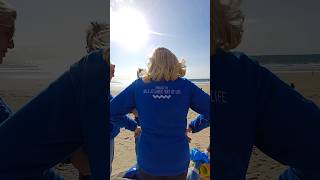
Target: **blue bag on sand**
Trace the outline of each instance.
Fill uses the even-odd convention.
[[[139,173],[137,166],[138,165],[136,165],[132,166],[128,171],[127,170],[123,177],[125,178],[132,179],[140,180],[141,179]]]
[[[195,165],[193,166],[195,167],[189,168],[188,173],[187,180],[196,180],[200,179],[200,174],[199,170],[201,165],[205,163],[210,163],[210,160],[208,154],[204,152],[197,148],[192,148],[190,154],[190,161],[191,159],[194,163]]]
[[[204,152],[197,148],[193,148],[191,151],[190,155],[190,159],[196,163],[196,168],[198,164],[200,166],[198,166],[199,168],[202,163],[210,163],[210,161],[208,155]]]

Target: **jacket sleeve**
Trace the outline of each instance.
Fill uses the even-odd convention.
[[[191,82],[190,81],[191,93],[191,103],[190,105],[191,109],[200,114],[196,119],[192,121],[189,125],[193,131],[194,132],[198,132],[205,128],[210,126],[210,96],[197,86]]]
[[[255,145],[265,153],[281,163],[290,165],[294,167],[298,167],[300,170],[304,170],[317,172],[318,170],[315,168],[320,160],[320,156],[317,155],[320,150],[320,142],[313,139],[320,136],[320,108],[313,102],[307,99],[296,90],[292,88],[286,83],[281,80],[275,75],[264,67],[260,67],[259,82],[258,110],[257,131]]]
[[[132,109],[136,108],[135,107],[135,99],[134,97],[135,85],[136,80],[118,95],[111,100],[110,105],[110,122],[116,126],[120,127],[124,127],[129,130],[134,131],[137,125],[137,123],[133,120],[124,115],[128,114]]]
[[[190,128],[191,128],[193,133],[199,132],[200,131],[210,126],[210,121],[203,116],[205,115],[200,115],[202,114],[198,115],[195,119],[190,122],[189,127]]]
[[[133,131],[136,129],[137,125],[137,123],[131,118],[127,115],[123,115],[125,116],[116,116],[114,117],[109,121],[113,122],[117,122],[117,126],[120,128],[124,128],[128,130]]]

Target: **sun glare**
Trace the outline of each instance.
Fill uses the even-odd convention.
[[[149,28],[147,23],[143,15],[135,9],[127,7],[125,7],[115,11],[111,10],[110,18],[111,32],[110,37],[111,41],[116,42],[122,45],[130,50],[134,50],[135,51],[140,49],[144,46],[148,39],[149,32]]]

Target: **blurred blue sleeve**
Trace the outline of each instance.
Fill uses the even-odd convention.
[[[190,122],[189,127],[190,129],[191,127],[192,133],[195,133],[200,131],[210,126],[210,121],[205,118],[204,115],[198,115],[195,119]]]
[[[200,114],[197,118],[190,123],[189,126],[192,130],[194,132],[198,132],[207,127],[210,126],[210,96],[206,93],[200,88],[191,82],[190,81],[191,89],[191,106],[190,104],[191,109]]]

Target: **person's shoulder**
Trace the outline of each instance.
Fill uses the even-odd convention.
[[[97,51],[93,51],[82,56],[81,59],[72,65],[71,64],[71,68],[79,68],[85,66],[94,66],[107,67],[108,65],[105,60],[104,62],[103,54],[103,50],[95,50]]]
[[[177,82],[189,83],[187,84],[192,83],[188,78],[183,77],[179,77],[176,81]]]
[[[255,59],[254,59],[248,55],[242,52],[236,51],[232,52],[232,54],[236,57],[238,61],[243,62],[252,63],[258,65],[259,65],[259,61]]]
[[[137,86],[142,86],[144,83],[142,78],[138,78],[134,80],[130,85],[130,86],[139,87]]]
[[[103,49],[98,49],[100,50],[96,50],[91,52],[86,55],[86,58],[91,61],[104,61],[103,55],[104,51]]]
[[[180,77],[177,79],[177,83],[179,83],[183,85],[185,85],[192,88],[196,86],[190,79],[184,77]]]
[[[142,78],[138,78],[134,80],[133,83],[137,84],[141,84],[144,83],[143,79]]]
[[[253,59],[248,55],[243,52],[239,51],[226,51],[222,49],[218,49],[217,52],[217,59],[223,59],[223,61],[228,61],[232,63],[237,63],[241,64],[246,63],[250,63],[259,64],[257,60]]]

